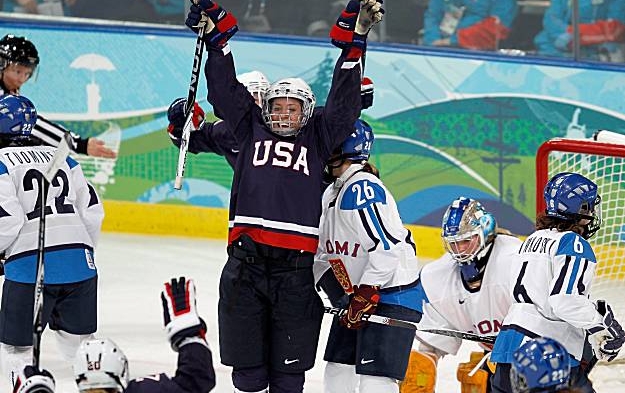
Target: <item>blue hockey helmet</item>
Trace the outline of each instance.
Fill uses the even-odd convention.
[[[600,206],[601,198],[598,193],[598,186],[594,182],[579,174],[568,172],[563,172],[557,174],[550,179],[546,185],[544,191],[544,199],[546,203],[546,207],[545,214],[550,217],[576,222],[581,220],[580,224],[586,225],[587,230],[584,236],[587,239],[594,235],[601,225],[601,211]]]
[[[510,373],[510,378],[514,393],[551,392],[556,392],[569,386],[571,363],[569,352],[559,343],[551,338],[539,337],[526,342],[514,352]]]
[[[496,235],[496,221],[493,215],[485,210],[481,203],[471,198],[459,197],[450,204],[443,217],[442,224],[442,237],[446,251],[461,265],[463,277],[468,281],[472,281],[477,278],[480,272],[476,264],[481,252],[493,241]]]
[[[358,118],[354,124],[354,131],[344,140],[339,149],[339,154],[337,159],[353,161],[356,162],[365,161],[369,159],[370,153],[374,139],[372,127],[365,121]]]
[[[11,139],[24,139],[30,136],[37,119],[37,113],[34,104],[27,98],[23,96],[9,95],[11,94],[0,97],[0,137]]]

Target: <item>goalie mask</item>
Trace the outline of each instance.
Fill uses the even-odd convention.
[[[294,136],[304,127],[312,115],[315,105],[316,99],[310,87],[305,81],[300,78],[286,78],[271,84],[265,96],[263,103],[263,114],[265,122],[272,132],[281,136]]]
[[[496,235],[496,222],[494,216],[486,211],[478,201],[468,198],[460,197],[451,203],[444,215],[442,225],[442,236],[445,249],[460,266],[463,279],[469,283],[479,280],[485,267],[485,261],[481,261],[487,254],[489,247]]]
[[[238,81],[244,85],[250,93],[258,106],[262,107],[263,103],[264,97],[268,90],[270,85],[268,80],[264,74],[258,71],[252,71],[250,72],[244,73],[237,76]]]
[[[514,352],[510,372],[510,379],[514,393],[547,392],[557,392],[567,388],[569,385],[570,371],[571,366],[570,356],[567,350],[555,340],[548,338],[538,337],[527,342]]]
[[[553,217],[568,221],[577,222],[586,227],[583,236],[585,239],[589,239],[600,229],[602,221],[600,205],[601,199],[598,193],[598,188],[596,184],[587,178],[577,173],[562,172],[551,178],[545,187],[544,192],[544,198],[547,207],[545,213],[548,217]]]
[[[0,70],[4,70],[9,64],[17,64],[32,68],[33,74],[39,62],[39,57],[38,52],[34,44],[24,37],[17,37],[13,35],[5,35],[0,41]]]
[[[115,392],[123,392],[129,382],[128,362],[126,357],[119,347],[111,339],[93,339],[82,342],[76,354],[73,367],[76,383],[80,392],[87,391],[91,389],[114,389]]]
[[[4,139],[17,140],[29,138],[37,119],[37,113],[33,103],[27,98],[23,96],[11,95],[6,95],[0,98],[0,137]]]

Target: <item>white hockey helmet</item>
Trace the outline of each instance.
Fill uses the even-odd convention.
[[[116,389],[115,392],[123,392],[127,385],[129,380],[128,362],[126,357],[119,347],[111,340],[107,339],[96,339],[86,340],[82,342],[76,354],[73,366],[75,380],[79,391],[82,392],[92,389]]]
[[[269,88],[270,84],[266,76],[260,71],[256,70],[241,74],[237,76],[238,81],[243,84],[254,98],[260,107],[264,99],[266,93]]]
[[[312,115],[316,103],[316,99],[309,85],[302,78],[285,78],[277,81],[271,84],[265,96],[263,104],[263,113],[265,121],[268,127],[275,133],[282,136],[291,136],[297,134],[305,125]],[[274,119],[276,115],[272,115],[272,101],[277,98],[297,99],[301,103],[302,112],[297,121],[293,121],[290,116],[282,115],[278,119]]]

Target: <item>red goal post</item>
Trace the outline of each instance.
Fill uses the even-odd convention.
[[[536,158],[536,212],[544,211],[545,205],[543,194],[544,186],[553,175],[560,172],[577,172],[597,183],[602,200],[601,205],[602,224],[600,230],[589,240],[597,257],[597,265],[591,291],[592,299],[605,299],[614,309],[620,322],[625,323],[625,302],[622,295],[625,290],[625,135],[602,131],[597,135],[596,140],[587,139],[552,139],[544,143],[539,147]],[[623,353],[618,358],[624,358]]]

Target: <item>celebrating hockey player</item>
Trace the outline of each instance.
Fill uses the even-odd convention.
[[[97,326],[97,271],[94,259],[94,252],[104,214],[101,202],[94,188],[87,183],[80,166],[74,159],[68,157],[49,184],[43,177],[55,152],[53,147],[41,146],[30,138],[37,116],[33,103],[24,96],[6,95],[0,99],[0,221],[0,250],[5,252],[5,275],[0,312],[0,360],[4,371],[14,384],[17,375],[32,361],[34,292],[37,268],[38,234],[41,207],[40,192],[42,186],[48,188],[45,202],[46,225],[45,232],[45,266],[42,321],[55,331],[61,353],[68,360],[72,359],[81,340],[89,338]]]
[[[238,151],[238,146],[231,132],[225,128],[225,124],[221,119],[214,122],[206,122],[203,110],[196,101],[192,110],[193,127],[189,142],[189,151],[195,154],[202,152],[213,153],[224,156],[229,165],[234,168]],[[172,143],[179,148],[185,120],[185,110],[186,98],[182,97],[173,101],[168,110],[169,125],[167,131]],[[238,80],[245,86],[254,99],[256,105],[262,108],[264,97],[270,85],[265,75],[259,71],[251,71],[237,76]],[[361,101],[362,109],[369,108],[373,102],[373,82],[365,76],[361,84]]]
[[[494,216],[485,209],[479,201],[469,198],[459,197],[449,205],[442,219],[442,239],[446,252],[441,258],[424,266],[419,277],[425,294],[425,300],[421,325],[430,327],[443,328],[486,335],[495,335],[499,331],[512,301],[508,287],[515,256],[521,241],[498,227]],[[436,377],[436,364],[439,358],[447,354],[456,354],[461,345],[461,339],[446,336],[417,332],[417,338],[420,342],[419,351],[412,351],[408,375],[402,385],[402,393],[416,392],[423,393],[434,393]],[[459,364],[457,374],[462,390],[483,393],[488,392],[488,381],[491,371],[487,364],[471,373],[486,354],[482,352],[472,352],[469,362]],[[490,347],[483,346],[487,353]]]
[[[176,374],[172,379],[163,373],[135,379],[129,381],[128,361],[122,350],[110,339],[92,339],[83,342],[78,349],[73,367],[76,383],[80,393],[207,393],[215,387],[215,376],[212,361],[212,355],[205,338],[207,326],[197,313],[196,302],[196,292],[193,280],[182,277],[167,282],[161,294],[163,310],[165,330],[172,349],[178,353],[178,365]],[[15,393],[54,393],[54,378],[46,371],[39,372],[28,366],[20,379]]]
[[[18,95],[22,85],[34,75],[40,60],[37,49],[33,43],[24,37],[19,37],[12,35],[6,35],[0,41],[0,96],[6,94]],[[117,154],[105,146],[103,141],[93,138],[84,139],[61,126],[46,119],[40,115],[32,131],[32,136],[38,138],[44,145],[57,146],[64,134],[71,133],[73,143],[69,146],[76,152],[96,157],[115,158]]]
[[[343,24],[343,34],[334,37],[334,44],[344,49],[335,69],[333,81],[325,107],[315,108],[315,98],[309,86],[299,78],[282,79],[272,84],[266,94],[262,108],[258,107],[244,85],[236,80],[232,54],[227,42],[238,29],[234,17],[210,0],[199,0],[191,8],[185,23],[197,33],[199,23],[207,23],[203,40],[208,45],[205,72],[208,88],[208,99],[235,137],[239,150],[234,172],[230,205],[229,258],[223,270],[220,282],[219,329],[221,362],[233,367],[232,378],[236,390],[246,392],[261,392],[267,389],[275,393],[302,392],[304,383],[304,372],[313,367],[323,311],[322,303],[315,290],[312,269],[314,254],[317,250],[323,164],[350,133],[360,111],[360,90],[362,59],[366,44],[366,37],[372,25],[382,19],[381,4],[374,0],[350,1],[350,20]]]
[[[350,135],[333,154],[327,164],[326,170],[335,181],[324,192],[322,203],[322,215],[319,230],[320,239],[314,270],[323,288],[329,293],[327,279],[340,283],[342,295],[349,295],[348,312],[341,317],[336,316],[333,321],[324,357],[327,362],[324,377],[324,391],[328,393],[354,392],[357,386],[360,393],[390,393],[399,391],[398,381],[404,379],[414,335],[412,330],[376,324],[368,324],[360,319],[365,314],[376,314],[416,322],[420,319],[422,302],[417,280],[420,268],[416,255],[416,248],[409,230],[403,226],[394,198],[378,177],[377,172],[368,162],[374,139],[373,129],[364,121],[357,120]],[[335,277],[322,277],[325,273]]]
[[[514,352],[511,366],[510,375],[513,393],[530,393],[534,392],[555,393],[574,393],[569,388],[571,361],[568,351],[558,342],[549,338],[538,337],[528,341]]]
[[[538,214],[536,220],[536,231],[527,238],[519,249],[517,257],[521,264],[512,285],[513,302],[493,348],[491,360],[497,362],[496,371],[490,382],[494,392],[509,392],[511,388],[509,372],[514,353],[528,337],[540,336],[553,338],[562,344],[571,356],[571,387],[579,388],[582,392],[593,392],[585,371],[580,366],[587,335],[596,358],[610,361],[614,359],[625,342],[625,333],[613,313],[612,308],[603,301],[594,304],[589,298],[597,261],[592,248],[588,241],[601,227],[600,197],[597,186],[593,181],[577,173],[564,172],[556,174],[546,185],[544,191],[546,210]]]
[[[202,152],[214,153],[225,157],[229,165],[234,168],[238,151],[238,146],[233,135],[226,127],[226,123],[221,120],[206,123],[204,110],[195,101],[192,111],[193,128],[189,140],[189,151],[195,154]],[[186,98],[177,98],[169,107],[167,116],[170,124],[167,129],[171,141],[179,148],[185,120],[185,114]],[[237,76],[238,80],[245,86],[258,106],[262,108],[262,102],[270,84],[265,75],[258,71],[251,71]]]

